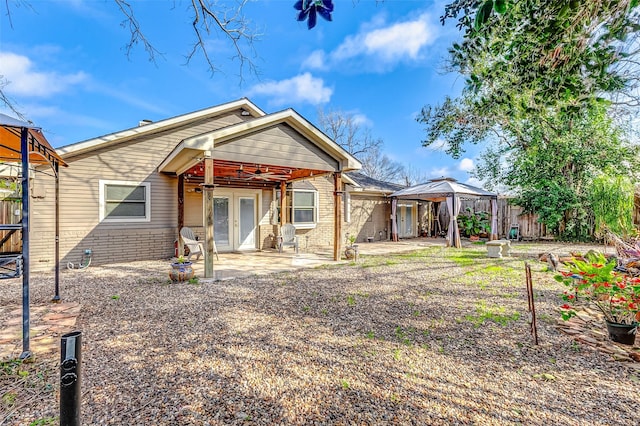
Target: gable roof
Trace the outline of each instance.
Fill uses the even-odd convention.
[[[361,173],[357,172],[350,172],[345,175],[345,181],[355,187],[357,191],[382,193],[387,195],[405,188],[405,186],[372,178]]]
[[[233,110],[242,109],[247,112],[253,117],[260,117],[267,114],[246,98],[241,99],[216,106],[185,114],[136,127],[120,131],[61,147],[56,150],[60,155],[65,157],[85,153],[130,139],[145,135],[167,130],[209,117],[217,116]]]
[[[413,186],[393,193],[391,197],[407,199],[420,199],[425,200],[445,198],[449,196],[458,196],[462,198],[476,199],[477,198],[497,198],[497,194],[485,190],[477,187],[459,182],[455,179],[451,178],[432,179],[429,182]]]
[[[287,124],[339,163],[341,171],[357,170],[361,168],[361,163],[339,145],[291,108],[282,111],[262,116],[184,139],[176,147],[159,166],[158,170],[162,172],[174,172],[179,174],[201,161],[197,154],[208,151],[213,151],[215,145],[272,127],[278,124]]]

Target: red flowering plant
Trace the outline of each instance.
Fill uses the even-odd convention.
[[[640,318],[640,278],[630,276],[616,271],[617,261],[613,259],[608,261],[602,253],[589,253],[586,260],[575,259],[568,265],[568,271],[562,271],[554,278],[569,288],[561,296],[566,303],[560,307],[562,317],[565,321],[576,315],[575,305],[581,303],[586,303],[594,306],[603,313],[606,320],[613,323],[636,325]]]

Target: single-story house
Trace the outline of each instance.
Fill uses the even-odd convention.
[[[174,255],[180,227],[189,226],[206,242],[209,222],[218,252],[265,249],[274,246],[282,215],[285,223],[293,223],[310,248],[317,247],[332,248],[337,259],[344,234],[342,227],[343,207],[343,173],[359,170],[361,166],[356,159],[307,120],[292,109],[267,114],[247,99],[243,99],[156,122],[141,121],[139,126],[59,148],[57,152],[69,166],[59,172],[60,200],[60,257],[63,264],[79,261],[86,249],[91,249],[93,264],[168,258]],[[32,178],[32,233],[40,237],[32,241],[30,253],[32,269],[52,269],[54,261],[53,239],[54,235],[54,180],[49,174],[35,173]]]

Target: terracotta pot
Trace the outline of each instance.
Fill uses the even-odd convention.
[[[638,323],[630,324],[626,324],[614,323],[606,321],[607,328],[609,335],[609,337],[612,341],[628,345],[633,345],[635,341],[638,325]]]
[[[348,246],[345,250],[345,258],[348,260],[357,260],[358,255],[359,253],[358,246],[359,245],[355,244],[351,246]]]

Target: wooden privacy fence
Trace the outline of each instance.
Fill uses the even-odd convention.
[[[5,224],[16,224],[20,223],[21,215],[21,202],[13,199],[0,200],[0,223]],[[0,233],[0,254],[15,253],[21,252],[22,242],[22,236],[20,231],[1,230]],[[19,214],[16,215],[16,210]]]
[[[552,239],[555,237],[549,232],[548,232],[545,225],[538,222],[538,216],[533,214],[522,214],[524,208],[509,204],[508,198],[498,197],[498,236],[505,239],[513,225],[518,225],[519,233],[523,240],[541,240]],[[467,207],[475,212],[484,211],[491,213],[490,200],[486,199],[478,200],[462,200],[460,214],[465,213]]]

